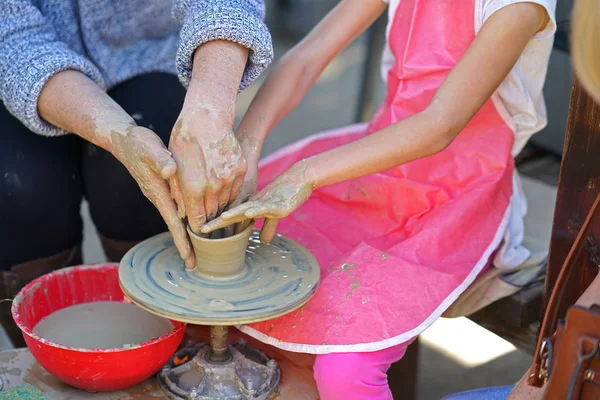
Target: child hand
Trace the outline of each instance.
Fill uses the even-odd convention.
[[[249,219],[266,218],[260,237],[262,242],[267,243],[271,241],[275,234],[277,224],[279,220],[289,215],[308,199],[314,190],[314,185],[307,168],[306,161],[301,161],[280,175],[257,194],[251,197],[249,201],[221,214],[221,216],[203,226],[200,231],[206,234],[229,225]]]

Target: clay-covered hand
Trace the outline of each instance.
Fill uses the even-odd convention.
[[[231,129],[231,124],[219,116],[219,112],[208,106],[204,107],[199,105],[194,107],[184,107],[171,135],[169,147],[177,164],[177,176],[172,180],[171,193],[177,204],[180,218],[186,217],[193,232],[199,234],[201,226],[221,213],[239,194],[243,183],[246,170],[246,163],[239,144]]]
[[[226,210],[232,209],[247,201],[257,193],[258,179],[258,163],[260,155],[259,147],[255,145],[251,144],[249,140],[243,137],[238,137],[241,147],[243,155],[247,163],[247,169],[239,195],[227,206]],[[247,226],[246,220],[235,225],[230,225],[224,228],[224,237],[229,237],[244,230]]]
[[[260,147],[253,141],[242,135],[237,137],[241,147],[242,155],[246,162],[247,167],[241,188],[238,196],[229,203],[227,209],[231,209],[249,200],[257,192],[258,178],[258,164],[260,156]]]
[[[265,218],[265,222],[262,229],[260,237],[262,242],[267,243],[271,241],[275,234],[278,221],[290,214],[308,199],[314,190],[314,183],[307,167],[306,161],[301,161],[290,168],[279,176],[258,193],[250,198],[249,201],[223,213],[217,218],[202,227],[202,233],[208,233],[232,224],[252,219]]]
[[[122,163],[137,182],[142,192],[156,207],[165,221],[173,237],[175,244],[187,268],[193,268],[195,264],[194,257],[184,224],[177,212],[177,207],[170,194],[168,180],[175,176],[177,169],[175,161],[159,137],[152,131],[143,127],[135,126],[130,126],[123,132],[112,131],[111,138],[111,150],[117,159]]]

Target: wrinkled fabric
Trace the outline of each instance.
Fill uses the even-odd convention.
[[[265,342],[286,350],[322,354],[330,353],[376,351],[406,342],[421,332],[438,318],[489,262],[492,253],[500,244],[508,220],[514,165],[511,153],[514,135],[490,99],[448,148],[437,154],[376,174],[317,189],[309,200],[289,217],[280,222],[279,233],[297,240],[313,252],[321,267],[321,283],[316,295],[301,309],[276,319],[241,327],[243,331]],[[421,111],[429,104],[435,92],[474,39],[473,20],[473,1],[440,0],[433,3],[422,0],[402,0],[396,12],[390,35],[390,46],[397,60],[388,75],[388,95],[370,125],[351,126],[316,135],[283,149],[264,160],[259,169],[259,186],[263,186],[297,161],[355,140]]]

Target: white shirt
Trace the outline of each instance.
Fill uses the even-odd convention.
[[[548,13],[550,20],[546,27],[532,38],[515,65],[491,99],[500,114],[515,133],[515,140],[512,150],[513,157],[517,155],[523,148],[532,135],[545,127],[547,123],[547,116],[543,92],[543,86],[545,81],[556,28],[555,16],[556,0],[475,0],[475,13],[474,30],[477,34],[487,19],[497,11],[509,5],[521,2],[532,2],[543,6]],[[500,268],[511,269],[523,263],[530,256],[530,251],[522,246],[524,231],[524,217],[527,211],[527,203],[516,170],[513,179],[513,194],[510,205],[508,226],[504,235],[504,240],[494,260],[494,265]],[[388,16],[388,25],[386,31],[387,42],[383,52],[381,69],[382,77],[386,82],[388,70],[395,64],[395,58],[389,46],[389,35],[396,10],[401,0],[382,0],[389,3]]]

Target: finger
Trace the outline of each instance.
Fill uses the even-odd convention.
[[[202,150],[196,142],[191,142],[183,149],[173,147],[173,155],[178,166],[177,177],[177,183],[181,192],[185,211],[191,229],[194,233],[199,234],[201,226],[206,222],[206,214],[204,204],[204,198],[207,183],[204,158]]]
[[[225,220],[232,220],[238,217],[243,216],[245,217],[247,211],[257,207],[261,204],[257,202],[246,202],[231,209],[222,213],[220,217]]]
[[[249,199],[249,195],[248,198],[243,198],[237,199],[240,194],[243,187],[244,182],[244,178],[243,176],[238,178],[233,182],[230,193],[229,197],[228,204],[234,204],[235,201],[238,204],[240,204]]]
[[[177,208],[170,194],[168,186],[166,182],[156,175],[149,173],[148,177],[150,189],[143,189],[144,193],[153,203],[165,221],[173,237],[174,243],[186,265],[187,268],[194,268],[195,264],[194,257],[184,224],[177,214]]]
[[[201,231],[201,227],[207,222],[206,218],[206,214],[204,206],[204,199],[202,198],[196,200],[192,198],[188,198],[185,202],[188,222],[192,231],[196,234],[200,235]]]
[[[217,216],[221,214],[226,207],[228,205],[232,188],[232,184],[225,184],[221,190],[218,197],[218,205]]]
[[[169,151],[165,147],[157,136],[156,140],[150,139],[145,142],[141,149],[141,157],[149,164],[153,171],[160,175],[164,179],[168,179],[175,175],[177,171],[177,164]]]
[[[245,216],[250,219],[267,218],[281,218],[287,216],[285,212],[281,208],[270,203],[266,203],[256,205],[245,212]]]
[[[202,226],[201,232],[207,234],[211,232],[228,226],[238,222],[242,222],[248,218],[245,216],[245,211],[254,205],[246,203],[239,206],[229,211],[225,212],[218,217]]]
[[[206,216],[206,220],[209,221],[213,220],[217,215],[218,207],[219,206],[218,199],[219,201],[216,185],[212,185],[207,188],[206,193],[204,197],[204,204]]]
[[[184,199],[181,190],[177,176],[173,176],[169,181],[171,196],[175,200],[177,207],[179,219],[184,219],[186,215]]]
[[[234,224],[240,222],[247,220],[247,216],[246,218],[243,214],[235,217],[231,219],[223,219],[221,216],[216,218],[202,226],[201,232],[207,234],[214,231]]]
[[[274,237],[276,233],[276,229],[279,222],[279,218],[266,218],[260,234],[260,241],[263,243],[270,243]]]

